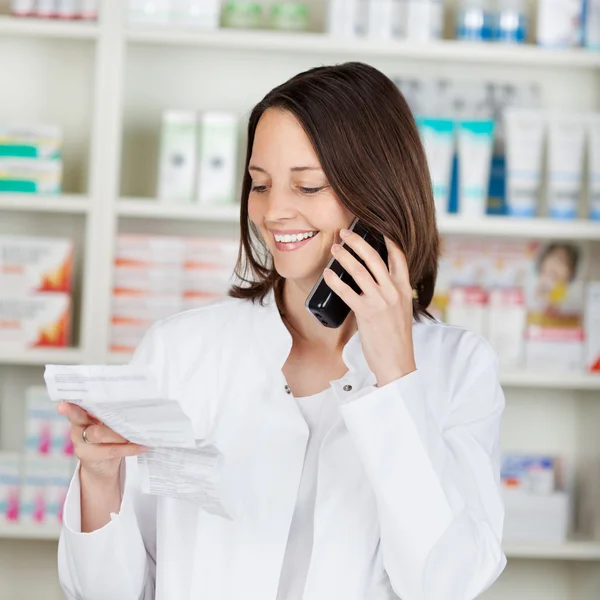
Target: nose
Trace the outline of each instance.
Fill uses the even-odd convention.
[[[277,189],[273,187],[268,195],[264,215],[265,222],[279,222],[294,218],[297,213],[293,195],[290,191],[283,189]]]

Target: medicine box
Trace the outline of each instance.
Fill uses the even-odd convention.
[[[0,193],[21,193],[55,195],[61,193],[62,165],[61,160],[53,159],[21,158],[0,157]]]
[[[72,240],[61,238],[27,237],[19,236],[0,236],[0,296],[13,295],[23,295],[39,292],[56,292],[71,293],[72,289],[74,254],[74,246]]]

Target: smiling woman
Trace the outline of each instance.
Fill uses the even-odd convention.
[[[242,241],[238,272],[244,283],[232,289],[229,297],[158,323],[149,331],[132,360],[133,365],[150,369],[160,385],[161,396],[179,402],[192,421],[196,440],[217,446],[224,459],[210,464],[210,480],[175,460],[174,468],[185,471],[190,489],[178,490],[167,467],[162,474],[164,495],[147,495],[147,474],[133,456],[146,452],[93,419],[79,407],[62,404],[60,409],[72,422],[72,437],[80,465],[65,504],[59,559],[60,578],[69,600],[341,600],[472,600],[492,584],[507,564],[501,546],[503,511],[499,493],[499,421],[504,405],[495,354],[479,335],[426,318],[437,271],[438,239],[428,168],[411,113],[392,81],[370,66],[354,63],[304,72],[268,94],[251,114],[241,207]],[[324,327],[305,306],[305,299],[322,275],[329,292],[349,307],[339,328]],[[378,250],[348,226],[358,217],[375,234]],[[357,284],[352,287],[325,266],[332,257]],[[201,498],[208,498],[195,505],[185,493]],[[152,449],[142,464],[157,458]]]
[[[241,221],[242,247],[236,275],[245,283],[232,289],[230,295],[240,298],[263,299],[274,288],[279,292],[291,269],[300,270],[305,263],[322,272],[338,230],[349,225],[354,215],[373,230],[381,232],[404,251],[408,265],[411,285],[419,292],[414,302],[415,315],[424,314],[432,299],[437,271],[439,241],[428,169],[416,126],[409,108],[396,86],[376,69],[361,63],[348,63],[337,67],[319,67],[299,75],[271,91],[252,111],[248,127],[248,147],[241,199]],[[310,243],[312,256],[294,257],[294,262],[286,266],[280,253],[306,247],[295,240],[277,240],[274,235],[319,234],[318,244]],[[270,261],[265,266],[261,245],[267,246]],[[308,282],[316,272],[306,272]],[[287,215],[281,212],[289,202]],[[295,204],[298,214],[289,208]]]

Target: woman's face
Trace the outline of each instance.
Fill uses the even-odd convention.
[[[545,257],[540,267],[539,279],[548,287],[553,287],[557,285],[566,285],[570,280],[572,274],[567,254],[564,250],[558,248]]]
[[[330,251],[332,244],[339,240],[339,230],[348,227],[353,219],[352,213],[342,205],[332,190],[306,134],[293,115],[283,110],[269,109],[262,116],[257,126],[249,168],[252,184],[248,202],[249,217],[258,229],[274,259],[274,265],[279,275],[289,280],[293,280],[309,291],[321,274],[331,255]]]

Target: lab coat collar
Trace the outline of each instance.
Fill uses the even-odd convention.
[[[271,358],[279,369],[282,369],[291,351],[293,341],[290,333],[282,319],[275,299],[275,295],[272,290],[264,300],[264,305],[259,307],[258,330],[254,338],[261,340],[266,356]],[[341,358],[351,373],[358,372],[374,383],[375,378],[371,371],[363,354],[359,331],[357,331],[344,346]]]

